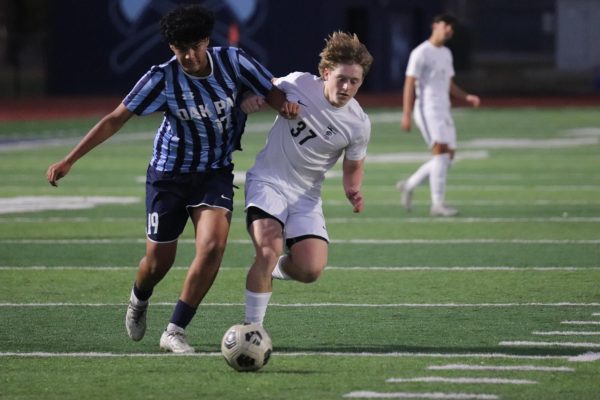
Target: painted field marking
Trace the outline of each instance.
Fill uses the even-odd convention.
[[[576,342],[548,342],[526,341],[502,341],[498,344],[501,346],[517,347],[524,346],[529,346],[552,347],[561,347],[584,348],[600,348],[600,343]]]
[[[455,244],[459,245],[486,244],[534,244],[569,245],[573,244],[584,245],[595,245],[600,244],[600,239],[584,240],[533,239],[442,239],[438,240],[426,239],[390,239],[386,240],[378,239],[345,239],[331,240],[330,242],[334,244],[345,245],[368,244],[373,245],[394,245],[411,244],[434,245]],[[0,240],[0,244],[79,244],[83,245],[98,244],[141,244],[146,243],[146,239],[138,238],[105,238],[103,239],[4,239]],[[251,244],[250,239],[232,239],[227,242],[231,244]],[[194,239],[180,239],[178,243],[185,243],[194,244]]]
[[[428,366],[427,370],[438,370],[461,371],[515,371],[538,372],[574,372],[575,368],[565,367],[549,367],[530,365],[514,365],[510,366],[490,365],[480,365],[458,364],[449,364],[445,365],[434,365]]]
[[[465,384],[507,384],[512,385],[533,384],[537,384],[537,381],[521,379],[488,378],[486,377],[477,378],[465,377],[459,377],[453,378],[429,376],[430,377],[402,378],[389,378],[384,382],[391,383],[410,383],[414,382],[429,383],[442,383]]]
[[[358,218],[346,217],[330,218],[326,220],[329,225],[336,224],[347,224],[351,223],[362,224],[368,223],[385,224],[409,223],[412,224],[438,224],[442,223],[459,224],[470,224],[487,223],[491,224],[512,223],[584,223],[600,223],[600,217],[578,217],[559,216],[555,217],[534,218],[528,217],[520,218],[511,217],[507,218],[501,217],[463,217],[441,218],[432,219],[431,217],[362,217]],[[142,222],[142,219],[131,217],[101,217],[97,218],[87,217],[26,217],[19,216],[15,217],[0,217],[0,223],[17,223],[46,224],[55,223],[59,224],[70,223],[109,222]],[[245,222],[245,218],[234,218],[231,220],[235,223]]]
[[[539,267],[522,267],[500,266],[449,266],[445,267],[421,266],[374,266],[370,267],[356,266],[327,266],[325,270],[332,271],[383,271],[406,272],[418,271],[441,272],[495,271],[536,272],[569,271],[591,271],[600,270],[600,267],[575,267],[571,266]],[[0,270],[13,271],[68,271],[73,270],[106,272],[113,271],[123,271],[138,270],[137,266],[47,266],[43,265],[25,266],[9,266],[0,266]],[[247,267],[221,267],[220,271],[245,271]],[[189,270],[188,266],[173,266],[171,270]]]
[[[431,266],[373,266],[369,267],[359,266],[327,266],[326,270],[360,271],[396,271],[400,272],[407,271],[444,271],[442,272],[453,271],[461,272],[468,271],[508,271],[529,272],[534,271],[539,272],[562,271],[585,271],[600,270],[600,267],[577,267],[569,266],[531,267],[494,266],[441,266],[437,267]]]
[[[436,392],[385,392],[363,391],[353,391],[343,395],[344,398],[392,398],[415,399],[431,399],[435,400],[440,399],[465,400],[496,400],[500,398],[496,395],[490,394],[452,393]]]
[[[533,335],[550,336],[591,336],[600,335],[600,331],[544,331],[533,331],[532,333]]]
[[[532,223],[536,222],[545,223],[571,223],[575,222],[582,223],[596,223],[600,222],[600,217],[561,217],[531,218],[523,218],[483,217],[460,217],[436,218],[435,220],[430,217],[367,217],[355,218],[347,217],[327,218],[327,224],[342,224],[355,223],[359,224],[370,223],[390,223],[394,224],[399,223],[411,223],[418,224],[423,223],[434,224],[443,223],[465,224],[488,223],[494,224],[503,223]]]
[[[570,320],[566,321],[561,321],[561,324],[572,325],[600,325],[600,321],[581,321],[573,320]]]
[[[537,199],[529,201],[507,200],[459,200],[453,201],[453,205],[460,206],[480,207],[495,206],[507,207],[514,206],[566,206],[570,207],[579,206],[592,206],[599,205],[600,201],[588,200]],[[41,217],[5,216],[0,220],[7,220],[19,222],[34,222],[38,221],[57,222],[65,221],[74,222],[84,222],[91,219],[90,217]],[[403,218],[401,217],[397,220],[408,221],[417,221],[421,220],[439,223],[444,222],[467,220],[467,218],[461,217],[446,218],[416,217],[409,217]],[[369,207],[380,206],[399,206],[399,200],[394,199],[392,200],[369,200]],[[348,207],[349,203],[345,200],[341,200],[325,199],[322,204],[329,207]],[[104,217],[100,218],[92,218],[96,220],[109,222],[116,221],[143,221],[139,218],[127,217],[118,218],[114,217]],[[562,219],[585,222],[590,219],[583,217],[565,217],[561,212],[558,217],[548,217],[557,222]],[[430,206],[428,201],[416,200],[412,203],[416,206]],[[510,217],[506,219],[514,219],[520,221],[528,219],[526,218]],[[234,204],[239,205],[243,205],[243,201],[235,199]],[[145,176],[140,178],[140,183],[145,183]],[[531,219],[542,221],[546,219],[540,217]],[[485,223],[486,217],[480,217],[481,221]],[[390,187],[388,191],[395,191],[394,187]],[[598,217],[590,217],[593,222]],[[243,220],[243,218],[234,218],[234,220]],[[488,219],[498,219],[498,217],[492,217]],[[474,190],[480,186],[473,186]],[[363,220],[363,218],[355,218],[358,220]],[[473,221],[478,220],[474,216]],[[143,200],[139,198],[138,203]],[[8,215],[8,213],[0,213]]]
[[[587,352],[587,353],[569,358],[568,361],[577,362],[592,362],[600,360],[600,353],[591,352]]]
[[[442,244],[551,244],[555,245],[562,244],[600,244],[600,240],[566,240],[544,239],[442,239],[438,240],[424,239],[358,239],[336,240],[335,239],[330,242],[337,244],[387,244],[391,245],[404,244],[433,244],[437,245]]]
[[[538,307],[598,307],[600,303],[571,303],[567,302],[557,303],[376,303],[330,303],[272,303],[268,306],[275,307],[289,308],[316,307],[340,307],[373,308],[485,308]],[[123,307],[127,305],[126,303],[79,303],[57,302],[50,302],[46,303],[0,303],[0,307],[16,308],[23,307]],[[241,307],[245,305],[244,303],[202,303],[200,307]],[[151,306],[173,307],[176,303],[166,302],[153,302]]]
[[[458,206],[500,206],[504,207],[513,206],[565,206],[598,205],[600,202],[591,200],[556,200],[540,199],[538,200],[527,201],[505,200],[473,200],[453,201],[452,204]],[[348,207],[349,203],[344,200],[324,200],[323,204],[327,206],[341,206]],[[374,206],[378,205],[382,206],[395,205],[399,205],[399,200],[380,201],[370,201],[369,204]],[[429,206],[430,202],[417,200],[412,203],[418,206]],[[444,219],[436,218],[435,221],[439,221]]]
[[[404,163],[422,163],[431,159],[431,154],[424,152],[400,152],[398,153],[376,153],[367,155],[365,162],[367,164],[381,164]],[[477,150],[475,151],[462,151],[458,153],[455,161],[470,160],[483,160],[489,158],[489,152],[485,150]],[[325,177],[333,175],[330,172]],[[338,171],[334,171],[334,173],[338,173]]]
[[[600,191],[600,187],[596,185],[535,185],[531,186],[523,185],[491,185],[450,185],[452,191],[465,191],[488,192],[514,192],[518,191],[535,192],[575,192],[579,191],[586,192],[593,192]],[[393,184],[391,185],[374,185],[366,185],[365,187],[371,190],[381,192],[397,192]]]
[[[113,204],[122,205],[137,204],[142,200],[137,197],[98,196],[19,196],[10,198],[0,198],[0,214],[28,212],[34,212],[50,210],[62,210],[89,209],[100,205]]]
[[[592,313],[592,316],[600,316],[600,313]]]
[[[492,138],[478,139],[462,142],[459,147],[469,149],[474,148],[497,149],[521,149],[525,148],[530,149],[540,149],[563,148],[578,146],[591,145],[597,144],[600,141],[595,137],[572,137],[568,138],[537,139],[529,138]],[[570,142],[570,140],[574,140],[574,142]]]
[[[541,355],[533,356],[498,353],[428,353],[392,352],[384,353],[362,352],[347,353],[343,352],[275,352],[276,357],[310,357],[314,356],[335,357],[367,357],[412,358],[465,358],[498,359],[549,360],[569,360],[571,356]],[[46,358],[85,358],[138,357],[142,358],[147,357],[222,357],[221,352],[202,352],[183,354],[177,354],[161,352],[153,353],[124,353],[102,352],[0,352],[0,357],[6,357],[29,358],[33,357]]]

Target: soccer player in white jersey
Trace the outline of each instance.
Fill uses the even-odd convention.
[[[442,14],[433,18],[431,37],[411,52],[407,67],[403,95],[403,113],[401,125],[404,130],[411,131],[412,116],[432,154],[432,158],[421,166],[406,180],[398,182],[396,186],[401,193],[401,203],[410,212],[413,192],[417,186],[429,178],[431,197],[431,207],[430,212],[432,216],[454,216],[459,212],[445,204],[446,180],[448,170],[456,151],[456,132],[450,109],[451,107],[450,96],[463,100],[475,107],[479,106],[480,98],[461,89],[453,80],[454,73],[452,52],[444,45],[453,35],[456,21],[453,16]]]
[[[328,256],[328,239],[322,207],[321,186],[326,172],[343,156],[343,188],[354,212],[361,212],[364,205],[361,190],[364,162],[371,129],[369,118],[354,98],[372,64],[372,57],[357,36],[341,32],[336,32],[329,36],[320,55],[319,77],[308,73],[295,72],[275,80],[275,85],[286,93],[288,101],[299,104],[299,116],[295,119],[287,120],[277,117],[269,133],[266,145],[257,156],[254,166],[247,172],[245,189],[247,220],[247,227],[255,248],[255,259],[247,275],[246,284],[245,323],[263,323],[272,290],[272,279],[291,279],[306,283],[314,282],[325,268]],[[284,256],[284,246],[288,249]]]
[[[287,117],[287,102],[282,92],[273,86],[271,73],[241,49],[233,47],[209,47],[209,39],[215,20],[212,12],[198,5],[180,5],[161,19],[160,27],[163,38],[175,55],[167,62],[150,68],[116,109],[104,117],[63,160],[51,165],[47,172],[48,181],[54,186],[68,173],[75,162],[95,147],[112,136],[134,115],[146,115],[159,111],[165,116],[155,136],[153,156],[148,166],[146,184],[147,236],[145,256],[141,260],[130,296],[125,322],[127,333],[132,340],[139,341],[145,336],[148,304],[154,288],[169,271],[175,259],[179,237],[189,218],[194,224],[196,253],[190,265],[180,295],[167,326],[160,339],[160,349],[177,353],[194,353],[194,348],[187,342],[185,331],[217,275],[223,255],[230,226],[233,198],[232,152],[238,148],[246,117],[239,106],[243,92],[253,92],[266,97],[267,103]]]

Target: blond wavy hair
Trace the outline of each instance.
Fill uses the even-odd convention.
[[[325,69],[332,70],[339,64],[359,64],[363,69],[363,79],[367,74],[373,61],[373,58],[364,44],[362,44],[356,34],[351,34],[340,31],[336,31],[325,40],[326,44],[324,48],[320,53],[319,72],[322,78]]]

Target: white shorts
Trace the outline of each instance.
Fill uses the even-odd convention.
[[[322,209],[322,202],[320,198],[310,197],[303,193],[298,193],[286,188],[285,191],[267,182],[252,179],[245,182],[245,207],[246,211],[250,207],[256,207],[278,219],[284,225],[284,239],[291,239],[308,235],[312,235],[317,236],[329,241]]]
[[[448,144],[449,148],[456,149],[456,132],[453,119],[450,112],[424,111],[419,107],[417,106],[414,112],[414,120],[429,148],[433,146],[434,143],[439,143]]]

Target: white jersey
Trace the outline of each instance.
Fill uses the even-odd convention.
[[[356,100],[352,99],[344,106],[339,108],[331,105],[324,95],[324,83],[321,78],[308,73],[295,72],[276,80],[275,85],[286,93],[287,99],[300,105],[299,115],[297,119],[287,120],[278,115],[270,131],[265,147],[258,153],[254,166],[247,172],[247,178],[271,183],[283,189],[318,197],[325,174],[345,152],[345,158],[352,160],[361,160],[365,157],[371,129],[370,121]]]
[[[450,82],[455,73],[453,65],[453,59],[451,51],[445,46],[437,47],[427,40],[411,51],[405,76],[417,77],[416,86],[416,102],[415,109],[419,109],[425,113],[431,112],[436,113],[448,113],[451,107],[450,98]]]

